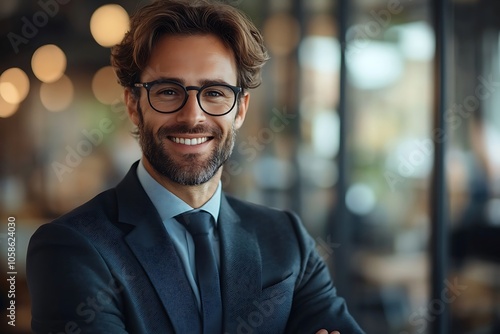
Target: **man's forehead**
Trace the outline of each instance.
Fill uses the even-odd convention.
[[[150,57],[150,64],[153,60],[160,64],[165,59],[177,61],[187,61],[191,58],[196,58],[219,61],[223,59],[231,62],[235,62],[235,56],[232,49],[228,46],[218,37],[212,34],[199,34],[195,35],[166,35],[159,38],[152,49]]]
[[[179,36],[175,35],[173,36],[165,36],[159,39],[153,50],[147,66],[143,71],[141,77],[148,80],[157,80],[163,78],[176,78],[178,82],[195,80],[200,81],[215,81],[226,82],[236,80],[237,72],[236,61],[232,50],[225,45],[219,38],[213,35],[205,35]]]

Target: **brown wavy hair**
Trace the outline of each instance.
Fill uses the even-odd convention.
[[[235,57],[238,73],[238,85],[244,89],[255,88],[261,84],[261,68],[268,59],[268,54],[263,42],[262,36],[253,23],[243,14],[235,8],[227,4],[205,0],[157,0],[152,3],[140,9],[131,17],[130,28],[121,43],[113,47],[111,51],[111,63],[115,70],[120,84],[124,87],[134,88],[134,83],[139,82],[141,73],[145,70],[151,54],[159,38],[165,35],[181,35],[212,34],[221,39],[224,44],[232,50]],[[132,89],[138,97],[137,90]]]

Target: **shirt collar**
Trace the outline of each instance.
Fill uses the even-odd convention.
[[[145,168],[141,159],[137,169],[137,174],[139,181],[155,207],[157,210],[163,222],[185,212],[195,210],[193,208],[160,184],[151,176]],[[213,196],[201,207],[196,210],[201,210],[209,212],[213,217],[216,225],[220,209],[221,199],[221,183],[220,181]]]

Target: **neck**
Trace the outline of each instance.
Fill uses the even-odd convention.
[[[148,160],[143,156],[142,162],[147,172],[161,185],[193,208],[198,208],[204,205],[214,194],[217,189],[221,176],[222,166],[217,172],[212,179],[205,183],[192,186],[182,185],[173,181],[157,172],[150,164]]]

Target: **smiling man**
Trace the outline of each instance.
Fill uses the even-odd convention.
[[[224,45],[216,35],[206,33],[198,35],[168,35],[158,38],[144,72],[140,77],[140,83],[134,83],[134,87],[143,87],[146,91],[125,90],[125,98],[131,119],[138,128],[139,141],[144,155],[143,164],[148,173],[163,186],[194,208],[199,208],[212,197],[219,185],[222,170],[221,166],[230,156],[235,140],[236,130],[240,128],[246,115],[249,99],[249,92],[243,92],[243,87],[236,86],[238,81],[236,60],[232,50]]]
[[[268,58],[261,35],[250,21],[229,5],[204,1],[160,0],[141,8],[132,18],[130,31],[112,51],[112,62],[120,82],[125,87],[125,99],[130,119],[138,127],[136,132],[143,154],[141,160],[134,164],[121,183],[73,211],[42,227],[33,235],[29,246],[27,264],[28,283],[32,299],[32,328],[35,333],[263,333],[363,333],[348,312],[344,300],[337,296],[324,262],[315,250],[314,243],[295,214],[248,203],[225,195],[221,188],[222,166],[231,154],[237,131],[245,120],[250,99],[249,89],[260,85],[260,69]]]

